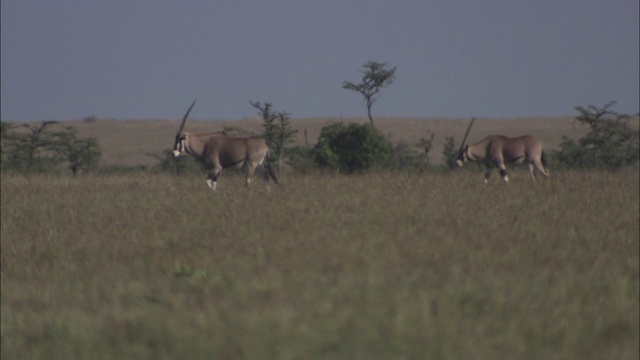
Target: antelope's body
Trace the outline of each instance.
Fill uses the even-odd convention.
[[[504,181],[508,184],[509,180],[505,165],[508,164],[520,165],[526,162],[531,178],[535,180],[534,170],[538,170],[543,176],[548,177],[549,173],[546,167],[546,162],[545,155],[541,141],[534,136],[528,135],[512,138],[500,135],[496,135],[490,136],[479,142],[469,145],[463,145],[475,120],[473,118],[463,139],[456,163],[461,167],[466,161],[480,162],[484,164],[487,168],[484,181],[487,183],[493,168],[498,168]]]
[[[238,167],[246,166],[245,184],[249,187],[256,169],[260,171],[267,185],[270,176],[277,185],[278,181],[269,162],[269,147],[264,139],[257,137],[234,138],[228,136],[221,132],[207,133],[186,133],[182,131],[187,117],[193,105],[193,103],[185,115],[176,137],[173,153],[175,157],[187,154],[197,160],[210,170],[206,183],[212,190],[216,190],[218,176],[223,168]]]

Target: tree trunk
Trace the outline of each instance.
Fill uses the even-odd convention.
[[[370,119],[371,126],[374,126],[373,119],[371,113],[372,102],[371,104],[368,100],[367,105],[368,115],[369,121]]]

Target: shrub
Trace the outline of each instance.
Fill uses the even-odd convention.
[[[314,159],[314,148],[305,145],[296,146],[285,149],[286,157],[286,162],[293,170],[298,171],[303,173],[307,173],[317,168],[318,166]]]
[[[155,157],[160,161],[156,168],[158,171],[174,174],[196,173],[200,173],[204,172],[204,167],[200,163],[189,156],[174,157],[172,150],[165,150],[159,155],[147,154],[154,157]]]
[[[458,154],[459,150],[455,144],[455,140],[453,136],[445,137],[445,144],[443,148],[443,163],[447,165],[448,167],[452,169],[456,167],[456,161]]]
[[[387,165],[391,157],[392,151],[392,146],[389,140],[378,130],[369,124],[363,125],[353,123],[351,124],[337,123],[322,128],[318,143],[314,149],[314,157],[318,166],[322,168],[335,169],[343,173],[350,174],[373,168],[381,168]]]
[[[392,156],[389,164],[391,168],[397,170],[422,169],[428,167],[428,152],[420,153],[406,141],[399,141],[394,148]]]

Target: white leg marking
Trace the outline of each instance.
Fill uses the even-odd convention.
[[[217,182],[214,181],[210,179],[207,179],[206,182],[207,186],[213,190],[214,191],[216,190]]]

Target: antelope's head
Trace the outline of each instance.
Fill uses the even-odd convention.
[[[469,147],[470,146],[466,145],[460,148],[456,161],[456,162],[458,166],[462,166],[464,163],[468,161],[468,151]]]
[[[175,138],[175,141],[173,149],[173,153],[174,157],[178,157],[185,152],[185,144],[186,136],[183,132],[184,126],[186,122],[188,116],[190,112],[195,104],[196,100],[195,99],[185,114],[183,118]]]
[[[466,131],[465,135],[462,141],[458,154],[456,161],[456,162],[458,166],[462,166],[467,160],[468,162],[468,154],[469,146],[464,144],[472,126],[476,118],[472,118],[472,119],[469,126]]]

